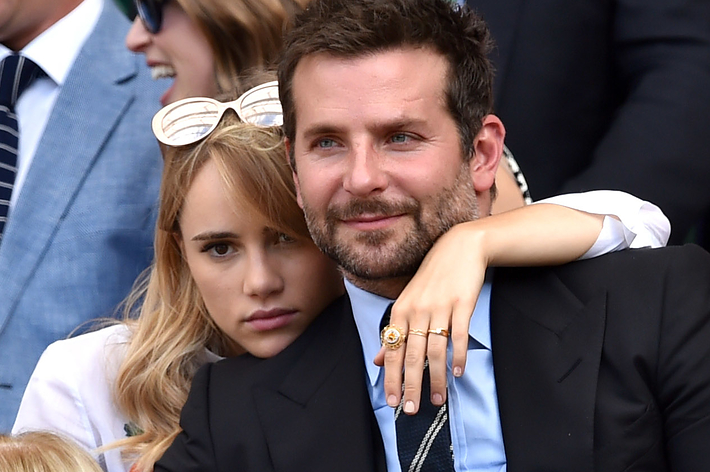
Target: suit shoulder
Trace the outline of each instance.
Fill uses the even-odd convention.
[[[579,295],[595,293],[599,290],[626,291],[631,287],[636,287],[638,291],[643,292],[654,286],[660,290],[668,284],[678,287],[682,291],[710,285],[710,254],[696,245],[689,245],[652,249],[631,249],[605,255],[592,259],[574,262],[558,266],[519,268],[495,268],[494,292],[511,289],[528,293],[532,293],[552,283],[564,285],[574,293]]]
[[[79,65],[76,69],[72,68],[73,78],[79,80],[108,81],[124,87],[132,88],[139,97],[148,97],[148,108],[157,109],[159,95],[168,87],[169,81],[165,80],[156,81],[152,79],[150,70],[147,65],[143,56],[127,49],[125,45],[125,38],[131,26],[130,22],[112,1],[106,0],[103,10],[94,29],[85,42],[74,64]]]
[[[701,273],[710,271],[710,253],[693,243],[681,246],[672,246],[652,249],[648,248],[642,249],[633,249],[616,252],[585,261],[580,261],[559,267],[560,272],[585,270],[598,271],[602,270],[609,271],[631,271],[636,272],[647,269],[658,274],[664,270],[673,270],[684,269],[697,271]]]
[[[41,362],[50,362],[54,364],[77,366],[85,365],[88,363],[93,364],[109,356],[113,357],[113,349],[123,350],[130,340],[130,332],[124,324],[116,324],[71,338],[56,341],[48,346],[42,356]]]
[[[251,384],[254,380],[254,375],[267,368],[268,370],[268,364],[267,360],[257,358],[248,354],[245,354],[240,356],[222,359],[212,364],[209,370],[210,379],[224,379],[233,376],[238,376]]]

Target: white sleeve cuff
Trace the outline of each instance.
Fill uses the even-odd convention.
[[[665,246],[670,235],[670,221],[656,205],[621,191],[599,190],[581,193],[561,195],[542,200],[535,203],[551,203],[590,213],[606,215],[601,232],[592,247],[579,259],[585,259],[628,248],[655,247]],[[613,216],[619,219],[609,218]]]

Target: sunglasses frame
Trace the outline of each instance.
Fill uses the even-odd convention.
[[[179,100],[164,107],[155,114],[152,120],[152,130],[159,142],[168,146],[175,147],[193,144],[202,140],[211,134],[220,122],[226,110],[233,109],[242,122],[261,127],[281,126],[283,116],[281,111],[277,114],[281,119],[279,123],[265,125],[251,117],[265,115],[259,112],[257,107],[260,102],[269,101],[272,105],[278,101],[278,81],[269,81],[248,90],[235,100],[227,102],[221,102],[215,99],[207,97],[192,97]],[[168,136],[167,131],[174,125],[187,118],[192,118],[191,127],[196,125],[208,127],[206,131],[193,139],[181,140]],[[216,113],[209,112],[209,120],[199,121],[200,112],[178,113],[179,108],[194,105],[198,105],[202,103],[210,104],[216,106]],[[178,114],[172,120],[166,123],[164,120],[177,111]],[[278,116],[274,112],[272,116]]]
[[[148,32],[152,34],[156,34],[161,30],[163,18],[163,8],[167,0],[134,0],[136,11],[143,25]]]

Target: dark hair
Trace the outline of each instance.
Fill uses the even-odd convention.
[[[304,11],[296,17],[294,27],[287,35],[278,73],[281,100],[284,110],[284,133],[293,142],[295,138],[296,122],[292,83],[295,70],[301,58],[312,54],[325,53],[340,57],[357,57],[402,47],[430,47],[446,58],[449,66],[446,90],[446,102],[448,109],[458,128],[464,157],[469,158],[473,155],[473,139],[480,129],[484,116],[492,112],[492,90],[493,70],[488,58],[491,47],[489,31],[483,20],[468,8],[455,6],[448,0],[313,0]]]

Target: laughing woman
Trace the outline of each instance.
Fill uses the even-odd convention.
[[[244,89],[242,82],[245,74],[254,69],[264,69],[274,65],[282,48],[282,34],[289,26],[294,15],[306,5],[308,0],[135,0],[137,16],[126,38],[126,44],[129,49],[144,56],[148,66],[152,68],[154,78],[173,77],[173,85],[161,99],[163,105],[188,97],[199,96],[215,96],[232,93]]]

